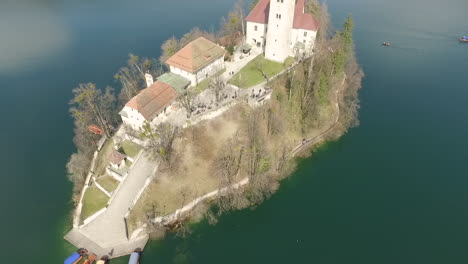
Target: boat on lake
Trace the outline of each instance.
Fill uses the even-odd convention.
[[[84,258],[82,257],[85,257],[87,253],[87,250],[85,249],[80,249],[76,252],[75,252],[64,261],[64,264],[76,264]]]
[[[468,43],[468,36],[464,36],[458,40],[461,42],[464,43]]]
[[[130,256],[130,258],[128,264],[140,264],[140,258],[142,250],[139,248],[137,248]]]
[[[391,45],[390,42],[383,42],[382,45],[385,46],[390,46]]]

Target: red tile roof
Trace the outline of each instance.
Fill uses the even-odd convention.
[[[131,108],[136,110],[143,115],[146,120],[150,121],[154,119],[162,110],[175,100],[177,96],[177,92],[173,87],[168,84],[158,80],[154,83],[148,88],[144,89],[137,95],[130,100],[126,105]]]
[[[209,64],[225,55],[226,51],[221,47],[214,43],[202,37],[201,37],[191,42],[184,47],[166,61],[167,64],[191,73],[195,73]]]
[[[260,0],[254,8],[246,18],[246,21],[258,23],[267,24],[268,23],[268,19],[270,6],[270,0]]]
[[[293,25],[293,28],[300,29],[310,30],[313,31],[317,31],[318,27],[319,27],[318,23],[314,17],[310,14],[304,12],[305,4],[305,0],[297,0],[295,9],[295,13]]]
[[[318,27],[319,27],[318,23],[314,17],[310,14],[304,13],[305,0],[296,0],[295,12],[294,17],[293,28],[309,30],[313,31],[317,31]],[[252,22],[266,24],[268,23],[268,19],[270,6],[270,0],[260,0],[258,3],[246,18],[247,21]]]

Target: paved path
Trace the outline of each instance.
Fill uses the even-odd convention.
[[[113,256],[117,256],[129,254],[137,247],[144,247],[147,240],[147,236],[137,238],[131,241],[127,239],[126,231],[124,221],[124,217],[133,200],[144,185],[147,178],[154,174],[157,168],[157,163],[147,157],[143,154],[136,162],[134,166],[120,188],[114,199],[105,212],[87,225],[81,228],[73,229],[65,238],[77,247],[85,247],[90,251],[99,254],[107,254],[113,250]]]
[[[225,64],[225,71],[221,76],[221,78],[227,82],[227,81],[231,79],[233,75],[229,74],[232,72],[235,74],[241,70],[242,68],[259,55],[263,53],[262,49],[256,48],[252,48],[252,49],[249,56],[249,54],[244,54],[240,52],[236,52],[234,55],[235,60],[233,61],[226,61]],[[241,56],[244,58],[240,59],[240,57]]]

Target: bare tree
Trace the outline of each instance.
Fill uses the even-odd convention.
[[[240,144],[237,135],[227,141],[221,148],[219,152],[220,153],[214,162],[214,172],[215,176],[221,178],[221,184],[220,188],[229,186],[233,184],[235,176],[239,173],[244,147]]]
[[[262,60],[254,60],[254,64],[258,71],[260,71],[260,72],[267,82],[269,81],[269,77],[268,76],[264,71],[264,61]]]
[[[121,85],[121,92],[119,96],[122,103],[125,103],[133,97],[138,94],[140,90],[146,87],[146,81],[145,74],[148,73],[154,76],[158,76],[163,73],[163,69],[161,64],[157,60],[148,58],[141,58],[133,54],[129,54],[129,58],[127,62],[127,66],[120,69],[114,76],[116,80],[120,81]]]
[[[244,4],[243,0],[240,0],[236,2],[236,3],[233,10],[229,12],[228,17],[227,19],[223,18],[221,24],[222,35],[229,35],[233,34],[237,32],[241,32],[243,37],[245,35],[244,14]]]
[[[193,112],[195,108],[196,100],[198,94],[192,89],[187,89],[185,92],[177,97],[177,102],[183,107],[184,107],[187,112],[187,117],[190,117]]]
[[[222,99],[222,94],[226,87],[226,83],[222,80],[220,76],[216,76],[210,80],[209,87],[209,88],[213,93],[215,97],[216,104],[217,106]]]
[[[72,90],[74,97],[69,103],[73,106],[70,109],[71,114],[76,120],[80,120],[80,124],[87,126],[92,123],[86,124],[86,122],[96,122],[104,131],[107,137],[111,137],[111,129],[114,111],[115,111],[115,97],[112,89],[108,87],[103,95],[102,91],[96,88],[95,84],[89,83],[85,84],[81,84],[76,88]]]
[[[142,133],[142,137],[148,139],[150,144],[149,149],[153,153],[164,161],[170,166],[170,163],[173,151],[173,143],[179,131],[179,128],[168,123],[163,123],[159,124],[155,127],[152,127],[150,123],[146,122],[143,126]]]
[[[179,42],[174,36],[164,42],[161,47],[162,53],[160,60],[161,63],[165,63],[172,55],[174,55],[180,48]]]

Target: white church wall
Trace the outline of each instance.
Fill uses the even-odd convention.
[[[170,66],[170,71],[175,74],[177,74],[191,81],[191,86],[195,86],[197,84],[196,75],[192,73],[188,72],[176,67],[172,66]]]
[[[221,70],[225,68],[224,60],[224,56],[223,56],[200,70],[196,73],[196,77],[198,82],[199,83],[208,78],[212,76]]]
[[[315,44],[316,35],[317,33],[316,31],[301,29],[293,29],[291,33],[290,50],[290,56],[295,56],[296,52],[294,48],[297,42],[302,42],[305,46],[305,51],[308,55],[311,52]]]
[[[125,112],[125,115],[121,115],[121,116],[123,123],[129,126],[133,129],[135,130],[139,130],[142,126],[144,124],[145,118],[136,110],[130,107],[126,106],[125,106],[121,112]]]
[[[258,46],[257,42],[258,43],[260,43],[261,47],[265,47],[265,41],[267,32],[267,26],[266,24],[251,22],[247,22],[247,26],[246,27],[247,31],[246,42],[251,45],[254,46]]]

